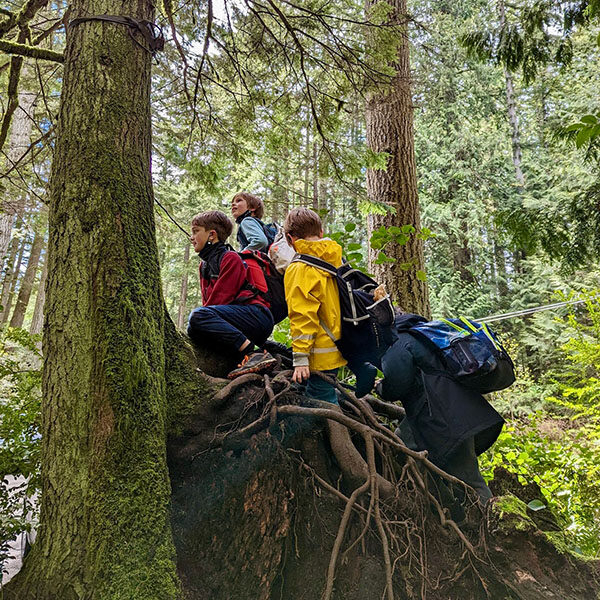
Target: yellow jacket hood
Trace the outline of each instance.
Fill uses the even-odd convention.
[[[321,259],[330,263],[337,268],[341,266],[342,262],[342,247],[336,242],[328,238],[323,238],[315,241],[311,241],[303,239],[297,239],[294,245],[297,253],[310,255]]]

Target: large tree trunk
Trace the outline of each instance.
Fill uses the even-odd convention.
[[[39,262],[42,249],[44,245],[45,239],[44,233],[37,231],[35,235],[31,248],[25,273],[21,282],[15,306],[10,322],[10,327],[22,327],[25,315],[29,302]]]
[[[150,170],[150,54],[133,42],[125,26],[108,23],[88,22],[68,27],[62,95],[50,195],[48,270],[44,337],[42,495],[39,538],[11,592],[14,599],[127,599],[164,600],[180,596],[169,519],[170,490],[165,453],[166,410],[163,343],[164,319],[157,255]],[[75,0],[70,18],[92,15],[122,15],[153,21],[154,5],[149,0]]]
[[[373,94],[368,98],[366,106],[366,120],[367,142],[370,149],[377,153],[386,152],[389,156],[386,170],[368,169],[367,174],[367,192],[370,200],[387,205],[390,210],[385,216],[371,215],[368,220],[369,235],[380,226],[394,226],[413,225],[419,232],[420,220],[414,149],[413,111],[410,80],[409,43],[404,30],[394,66],[396,73],[390,88]],[[393,243],[386,247],[385,252],[387,256],[395,259],[395,263],[378,265],[373,262],[379,252],[370,252],[370,270],[378,280],[384,283],[392,297],[405,310],[425,315],[430,315],[427,283],[419,278],[418,271],[424,271],[423,241],[413,234],[405,245]],[[393,0],[390,4],[394,9],[389,21],[399,26],[407,22],[406,0]],[[376,3],[367,0],[367,11]],[[409,262],[412,268],[404,268]]]

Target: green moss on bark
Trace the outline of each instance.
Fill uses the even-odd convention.
[[[109,23],[87,22],[68,29],[63,92],[51,184],[49,270],[46,304],[43,427],[43,492],[38,543],[10,592],[21,600],[49,598],[103,600],[176,600],[180,595],[170,523],[170,485],[166,462],[167,411],[164,344],[165,326],[155,234],[150,169],[150,55],[133,43],[125,27]],[[153,20],[151,2],[105,0],[77,1],[72,4],[72,18],[85,14],[126,14],[142,19]]]

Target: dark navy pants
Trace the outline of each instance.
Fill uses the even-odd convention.
[[[308,380],[306,388],[306,396],[331,403],[335,404],[339,404],[337,397],[336,388],[331,384],[325,381],[316,375],[311,375]],[[337,375],[338,369],[325,370],[323,373],[335,379]]]
[[[248,339],[257,346],[261,346],[271,334],[274,325],[272,316],[268,308],[258,305],[215,305],[217,306],[199,307],[190,314],[188,326],[188,334],[194,343],[203,345],[210,344],[222,349],[237,352],[242,344]]]

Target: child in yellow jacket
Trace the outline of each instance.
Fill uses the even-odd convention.
[[[292,340],[294,374],[292,379],[299,383],[308,380],[306,394],[310,397],[338,404],[335,388],[317,376],[311,374],[311,370],[319,370],[335,378],[339,367],[347,363],[332,340],[330,334],[337,340],[341,335],[341,315],[337,282],[332,275],[319,268],[300,262],[292,262],[285,272],[284,283]],[[297,208],[290,211],[284,223],[284,231],[288,241],[298,253],[314,256],[330,263],[337,268],[342,264],[342,247],[336,242],[323,236],[322,220],[314,211],[304,208]]]

